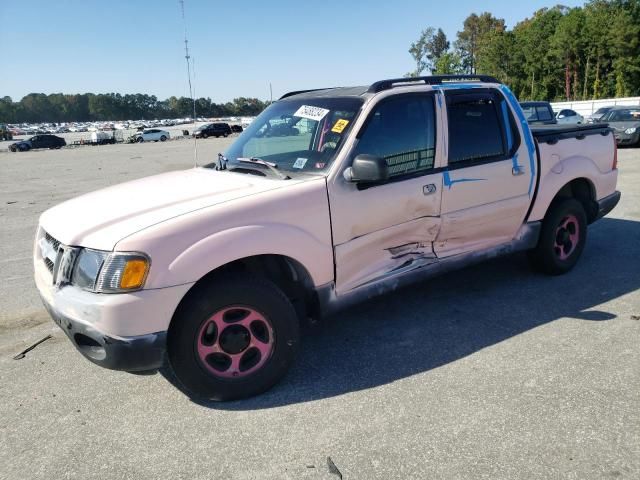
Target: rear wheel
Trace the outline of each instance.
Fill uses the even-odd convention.
[[[529,256],[532,266],[536,269],[551,275],[559,275],[570,271],[576,264],[585,246],[587,234],[587,218],[582,204],[573,198],[554,200],[543,222],[538,244],[535,249],[529,252]]]
[[[293,360],[299,341],[299,326],[294,306],[274,283],[252,276],[235,274],[201,286],[182,304],[173,320],[168,339],[168,353],[169,365],[180,385],[189,395],[210,400],[223,401],[249,397],[260,393],[272,387],[284,376]]]
[[[138,137],[137,141],[136,139],[137,143],[143,143],[144,139],[142,137]]]

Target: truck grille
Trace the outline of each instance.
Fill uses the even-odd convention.
[[[54,263],[47,258],[42,259],[50,272],[51,273],[53,273]]]
[[[49,271],[49,272],[53,274],[56,257],[57,257],[61,244],[60,242],[46,232],[45,231],[42,239],[46,245],[46,249],[41,243],[40,248],[40,253],[44,263]]]
[[[51,244],[51,245],[55,251],[57,251],[61,243],[46,232],[45,233],[45,238],[48,243]]]

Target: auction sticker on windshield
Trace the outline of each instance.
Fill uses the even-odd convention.
[[[294,164],[293,163],[293,168],[302,169],[306,165],[307,159],[308,158],[297,158]]]
[[[316,121],[319,121],[326,116],[326,115],[330,110],[319,107],[303,105],[292,115],[298,117],[305,118]]]
[[[342,133],[342,132],[346,127],[348,125],[349,121],[344,119],[338,119],[331,130],[332,132],[337,133]]]

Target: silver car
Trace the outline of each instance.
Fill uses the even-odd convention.
[[[618,145],[627,145],[640,146],[640,106],[632,107],[624,107],[620,106],[613,108],[601,118],[600,123],[607,123],[613,128]]]

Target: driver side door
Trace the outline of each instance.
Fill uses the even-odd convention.
[[[43,148],[42,141],[42,136],[39,135],[34,137],[31,140],[31,147],[32,149]]]
[[[385,158],[389,172],[389,179],[383,183],[368,185],[349,182],[341,174],[328,184],[336,270],[336,293],[340,295],[369,284],[391,279],[435,262],[433,244],[440,227],[440,208],[442,188],[442,174],[439,168],[442,157],[440,142],[436,141],[436,120],[439,116],[433,92],[397,94],[384,98],[371,108],[366,121],[356,136],[356,141],[348,156],[350,165],[357,154],[368,154]]]

